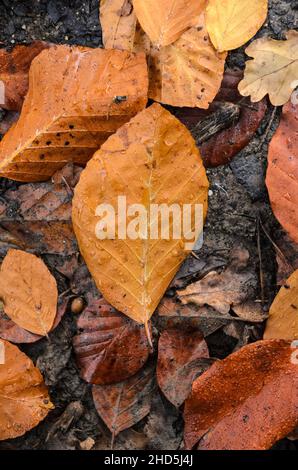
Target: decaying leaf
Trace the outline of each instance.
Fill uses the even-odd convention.
[[[52,328],[56,316],[58,295],[56,281],[42,260],[32,254],[19,250],[11,249],[2,262],[0,274],[0,296],[3,301],[5,313],[19,326],[33,333],[43,336],[47,334]]]
[[[29,90],[25,100],[19,120],[6,134],[0,144],[0,175],[16,180],[29,182],[46,180],[67,163],[85,164],[105,140],[147,104],[147,68],[144,54],[135,54],[125,51],[84,48],[61,45],[45,50],[33,61],[29,75]]]
[[[261,303],[255,301],[249,300],[241,304],[234,305],[232,308],[233,312],[239,317],[244,320],[247,321],[255,323],[262,322],[268,317],[268,312],[264,311]]]
[[[273,338],[291,340],[298,339],[298,270],[296,270],[281,288],[274,300],[269,311],[269,317],[266,324],[266,328],[264,334],[264,339],[275,339]]]
[[[202,12],[205,7],[207,0],[145,0],[133,0],[134,10],[142,28],[149,37],[153,44],[159,48],[163,46],[168,46],[178,39],[187,29],[194,25],[195,20]]]
[[[150,411],[152,396],[155,386],[154,368],[151,362],[146,367],[142,369],[136,374],[125,381],[116,384],[108,385],[94,385],[92,389],[93,398],[96,409],[98,413],[112,433],[114,437],[120,432],[132,426],[145,417]]]
[[[0,363],[0,440],[10,439],[22,435],[26,432],[34,427],[47,416],[49,410],[53,408],[48,392],[40,372],[34,365],[29,357],[28,357],[15,346],[4,340],[0,340],[1,349],[4,355],[4,363]]]
[[[82,378],[88,382],[95,384],[109,384],[119,382],[125,380],[135,374],[144,365],[148,358],[150,351],[144,328],[127,318],[107,303],[104,299],[100,299],[87,307],[78,319],[77,326],[81,331],[73,340],[74,349],[76,354],[78,366],[80,367]]]
[[[172,222],[169,221],[169,239],[163,237],[156,223],[160,217],[150,217],[149,205],[165,203],[172,205],[192,204],[193,213],[195,203],[203,205],[203,216],[207,210],[208,180],[197,148],[189,132],[176,118],[158,104],[153,104],[134,118],[106,142],[90,161],[87,167],[82,173],[73,198],[73,224],[81,252],[96,283],[98,288],[109,302],[119,310],[138,322],[146,325],[174,275],[187,254],[186,237],[194,239],[189,233],[173,238]],[[149,224],[142,228],[142,233],[148,235],[147,240],[139,231],[133,231],[138,239],[127,238],[123,240],[118,238],[101,240],[96,236],[95,227],[100,220],[95,211],[101,202],[110,203],[115,209],[116,219],[118,212],[118,196],[126,196],[127,207],[134,203],[143,204],[149,217]],[[158,232],[155,240],[152,236],[152,226]],[[194,219],[190,225],[194,228]]]
[[[158,345],[157,381],[160,388],[168,400],[178,408],[188,396],[191,390],[191,386],[195,378],[208,368],[209,364],[207,360],[209,357],[208,347],[200,331],[189,329],[173,329],[166,330],[161,334]]]
[[[268,0],[209,0],[206,12],[206,21],[207,29],[214,47],[221,52],[236,49],[244,44],[256,34],[266,20],[268,8]]]
[[[249,60],[246,64],[244,78],[239,85],[239,91],[244,96],[250,96],[252,102],[260,101],[268,92],[271,103],[275,106],[279,106],[285,104],[289,99],[291,94],[298,84],[298,76],[297,72],[298,64],[298,31],[291,30],[286,34],[287,40],[280,41],[265,37],[254,41],[249,45],[245,51],[248,56],[253,57],[253,60]]]
[[[297,397],[298,383],[298,366],[291,360],[293,352],[290,342],[279,340],[267,340],[249,344],[226,358],[213,364],[209,370],[194,381],[190,397],[186,400],[184,413],[185,425],[185,432],[184,436],[186,448],[190,449],[197,445],[197,449],[220,450],[263,450],[268,449],[278,440],[283,438],[294,429],[298,421]]]
[[[50,47],[50,44],[42,41],[34,41],[29,46],[21,45],[15,46],[11,52],[5,49],[0,49],[0,107],[9,110],[18,111],[22,108],[23,101],[28,90],[28,75],[30,66],[32,61],[41,51]]]
[[[100,20],[102,28],[103,40],[104,47],[107,49],[112,49],[112,48],[132,51],[134,46],[134,39],[137,21],[136,16],[133,10],[132,1],[130,0],[101,0],[100,5]]]
[[[268,165],[266,179],[266,184],[268,189],[271,206],[275,216],[294,241],[298,244],[298,195],[297,191],[298,179],[298,104],[293,104],[290,102],[284,106],[280,124],[269,145],[268,160]]]

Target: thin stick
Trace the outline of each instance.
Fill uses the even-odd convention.
[[[274,119],[277,111],[277,107],[274,107],[273,111],[272,112],[268,123],[265,131],[260,141],[260,143],[258,147],[257,151],[260,151],[261,150],[266,139],[270,130]]]
[[[153,350],[153,345],[151,335],[150,329],[148,323],[148,321],[146,321],[145,324],[145,330],[149,345],[150,345],[151,350]]]
[[[276,251],[280,257],[288,266],[288,267],[294,271],[295,268],[293,266],[281,250],[273,240],[266,229],[265,228],[262,222],[261,218],[259,218],[260,226],[262,229],[265,235],[273,246]]]
[[[257,246],[259,261],[259,275],[260,279],[261,295],[261,303],[263,306],[265,302],[264,297],[264,276],[262,262],[261,244],[260,235],[260,219],[258,214],[257,219]]]

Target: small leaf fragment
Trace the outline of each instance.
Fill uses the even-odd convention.
[[[137,19],[132,6],[131,0],[101,0],[100,5],[100,20],[102,28],[103,39],[104,47],[107,49],[121,49],[131,51],[133,50],[135,33],[137,21]]]

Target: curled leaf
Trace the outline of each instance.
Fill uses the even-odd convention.
[[[131,0],[101,0],[100,5],[100,20],[102,28],[103,39],[103,43],[106,49],[121,49],[131,51],[133,50],[135,33],[137,20],[132,5]]]

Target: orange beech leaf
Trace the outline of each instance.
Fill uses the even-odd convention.
[[[58,292],[55,278],[51,274],[43,261],[34,255],[20,250],[10,249],[2,262],[0,274],[0,296],[3,301],[5,313],[19,326],[33,333],[44,336],[52,329],[57,310]]]
[[[177,204],[180,208],[185,204],[191,204],[194,214],[194,204],[201,204],[204,217],[207,209],[208,182],[199,152],[188,130],[172,115],[158,104],[153,104],[134,118],[120,129],[95,154],[82,173],[74,194],[73,205],[73,223],[80,250],[99,289],[107,300],[116,308],[138,322],[147,324],[158,303],[188,252],[185,245],[186,237],[182,230],[177,238],[173,237],[172,224],[169,228],[169,240],[162,236],[157,226],[156,240],[151,236],[153,224],[157,219],[150,219],[150,209],[152,204]],[[101,203],[110,203],[118,215],[118,196],[125,196],[127,208],[133,204],[141,204],[149,217],[150,233],[149,224],[144,228],[147,238],[136,234],[136,240],[132,237],[108,239],[98,239],[95,230],[100,219],[95,212]],[[189,225],[194,229],[194,217]],[[203,227],[197,227],[199,232]]]
[[[201,14],[206,5],[207,0],[133,0],[133,4],[136,15],[140,24],[153,43],[158,47],[170,45],[180,37],[182,33],[194,24],[194,20]]]
[[[298,180],[298,104],[293,104],[290,102],[284,106],[280,124],[269,145],[268,160],[268,166],[266,178],[266,184],[268,189],[271,206],[275,216],[294,241],[298,244],[298,194],[297,190]]]
[[[5,135],[0,144],[0,175],[20,181],[39,181],[46,180],[67,163],[85,164],[105,140],[147,104],[147,68],[144,54],[135,54],[124,51],[72,47],[61,45],[46,50],[33,60],[29,75],[29,90],[25,100],[19,120]]]
[[[132,426],[145,417],[150,412],[152,396],[156,387],[155,378],[155,369],[152,363],[149,363],[136,374],[125,381],[110,385],[93,385],[92,390],[93,399],[95,407],[98,413],[112,433],[114,437],[120,432]]]
[[[77,359],[77,363],[81,370],[81,375],[83,379],[94,384],[109,384],[122,381],[135,374],[144,365],[148,358],[150,351],[144,327],[137,324],[118,312],[103,299],[94,302],[85,309],[78,319],[77,326],[80,331],[78,335],[73,338],[73,344]]]
[[[131,0],[101,0],[100,5],[100,20],[102,28],[103,39],[103,43],[106,49],[114,49],[133,50],[134,44],[134,39],[137,21],[132,5]]]
[[[33,428],[46,417],[49,411],[54,407],[50,400],[47,388],[44,384],[42,376],[38,368],[36,368],[30,358],[28,357],[15,346],[4,340],[0,340],[1,351],[3,354],[4,363],[0,362],[0,440],[4,440],[14,438],[22,435],[29,430]]]
[[[264,334],[264,339],[272,339],[276,338],[289,340],[290,339],[298,339],[298,270],[296,270],[281,288],[274,300],[269,311],[269,317],[266,324],[266,328]]]
[[[160,388],[167,399],[177,407],[181,405],[190,393],[192,383],[198,375],[208,368],[209,364],[206,360],[209,356],[208,347],[200,331],[189,328],[173,328],[164,331],[159,338],[158,349],[157,380]]]
[[[191,394],[185,403],[184,417],[185,423],[185,440],[186,448],[190,449],[197,445],[197,449],[216,450],[262,450],[269,449],[276,441],[281,439],[291,432],[296,426],[298,422],[298,366],[293,360],[295,353],[290,342],[282,340],[266,340],[247,345],[223,360],[215,363],[193,383]]]
[[[0,107],[8,110],[19,111],[21,108],[26,94],[28,90],[29,70],[32,60],[43,50],[48,48],[52,45],[42,41],[35,41],[28,45],[18,45],[11,51],[4,49],[0,49],[0,102]],[[4,100],[3,102],[1,92],[4,91]],[[4,86],[3,90],[1,88],[3,86]]]

